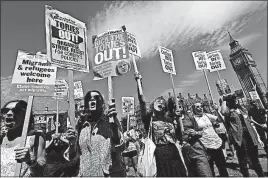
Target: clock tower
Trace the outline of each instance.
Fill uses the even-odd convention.
[[[228,31],[228,33],[230,38],[230,42],[229,45],[231,49],[231,52],[229,56],[230,57],[230,61],[232,65],[234,70],[236,73],[243,90],[246,96],[246,98],[251,99],[249,91],[250,92],[256,89],[256,90],[263,105],[266,109],[268,107],[268,103],[265,94],[267,90],[266,86],[257,68],[257,64],[255,62],[252,57],[252,54],[246,49],[241,46],[238,41],[233,39],[233,38]]]

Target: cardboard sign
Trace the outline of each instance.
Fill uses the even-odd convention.
[[[127,37],[126,33],[121,29],[117,29],[119,30],[110,30],[107,32],[100,35],[96,36],[93,37],[93,70],[94,76],[93,80],[100,80],[106,78],[110,76],[118,76],[123,75],[130,71],[131,67],[131,65],[129,57],[129,51],[127,47]]]
[[[75,82],[74,83],[74,98],[77,99],[82,99],[84,96],[83,92],[82,83],[81,81],[77,81]]]
[[[210,69],[210,64],[208,60],[208,58],[206,52],[202,51],[197,51],[199,52],[192,52],[192,54],[194,61],[196,69],[197,70],[201,70]]]
[[[208,53],[207,54],[208,59],[210,66],[209,72],[212,72],[226,69],[226,67],[222,56],[219,50],[215,50],[217,51],[212,51]]]
[[[125,114],[134,114],[134,97],[122,97],[122,113]]]
[[[87,31],[85,23],[82,22],[74,18],[67,14],[65,14],[47,5],[46,5],[45,9],[46,23],[46,36],[47,50],[49,57],[48,59],[52,64],[62,68],[66,68],[79,71],[85,72],[89,72],[89,66],[87,48]]]
[[[224,94],[230,94],[231,92],[230,86],[228,84],[226,79],[222,79],[221,81],[219,80],[216,81],[216,85],[219,95],[222,96]]]
[[[260,99],[258,94],[257,91],[250,91],[249,93],[252,100],[259,100]]]
[[[158,47],[159,52],[162,65],[162,68],[164,72],[169,73],[175,75],[176,75],[176,71],[173,57],[172,52],[173,51],[166,48],[159,46]]]
[[[67,99],[68,93],[68,83],[64,80],[57,80],[55,86],[54,98],[59,99]]]
[[[48,63],[46,54],[36,53],[37,54],[29,53],[20,50],[19,49],[17,59],[13,76],[11,88],[12,92],[19,93],[20,95],[35,96],[53,96],[54,87],[56,78],[57,68]]]
[[[127,31],[128,43],[128,47],[129,53],[139,57],[141,58],[141,54],[136,38],[134,35],[128,32]]]

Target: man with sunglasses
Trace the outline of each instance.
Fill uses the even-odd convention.
[[[33,118],[31,114],[28,129],[28,135],[25,147],[19,147],[22,138],[21,138],[25,117],[27,105],[26,101],[20,100],[15,100],[7,103],[4,106],[1,110],[1,130],[0,134],[1,142],[1,176],[13,176],[15,171],[15,165],[16,161],[20,163],[26,163],[30,169],[30,175],[35,177],[42,176],[43,170],[45,163],[45,139],[43,133],[38,130],[29,132],[33,127]],[[25,164],[23,164],[21,173],[24,174],[28,171]]]

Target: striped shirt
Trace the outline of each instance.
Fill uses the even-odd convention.
[[[222,145],[222,141],[221,139],[215,131],[211,122],[210,119],[214,119],[216,117],[210,114],[204,114],[201,116],[194,116],[197,123],[199,127],[203,129],[203,133],[201,138],[200,139],[200,140],[206,148],[213,149],[218,149]]]

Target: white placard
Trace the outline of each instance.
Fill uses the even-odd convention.
[[[209,72],[212,72],[226,69],[226,67],[222,56],[219,50],[215,50],[217,51],[212,51],[207,53],[207,55],[210,66]]]
[[[128,32],[127,33],[128,41],[128,45],[129,53],[139,57],[141,58],[141,54],[136,38],[134,35]]]
[[[62,68],[66,68],[79,71],[85,72],[89,72],[89,66],[87,48],[87,31],[85,23],[82,22],[74,18],[67,14],[61,12],[47,5],[45,7],[46,32],[46,36],[47,50],[49,58],[48,59],[52,64]]]
[[[68,93],[68,82],[67,84],[66,80],[56,80],[56,81],[55,87],[54,98],[61,99],[67,99]]]
[[[122,97],[122,113],[125,114],[134,114],[134,97]]]
[[[11,89],[13,92],[18,93],[21,95],[34,96],[53,96],[54,87],[56,78],[57,68],[48,63],[46,54],[36,53],[30,53],[19,50],[16,63],[15,68],[13,75]]]
[[[164,72],[169,73],[175,75],[176,75],[176,71],[173,57],[172,50],[168,49],[164,47],[158,46],[158,48],[159,52],[162,65],[162,68]]]
[[[74,83],[74,98],[76,99],[80,99],[84,97],[82,85],[82,82],[81,81],[77,81],[75,82]]]
[[[196,69],[197,70],[203,70],[210,69],[210,65],[208,60],[206,52],[202,51],[198,51],[196,52],[192,52],[192,54],[194,61]]]

